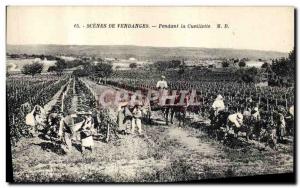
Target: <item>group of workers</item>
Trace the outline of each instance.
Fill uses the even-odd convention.
[[[94,141],[92,136],[95,134],[94,120],[92,116],[92,112],[77,112],[74,110],[69,110],[66,116],[62,113],[59,106],[53,106],[48,115],[46,115],[44,109],[40,106],[36,105],[30,113],[26,115],[25,122],[27,125],[31,126],[31,134],[36,135],[38,131],[42,131],[47,139],[51,140],[58,137],[58,141],[62,141],[62,145],[65,152],[72,152],[72,140],[80,140],[81,144],[81,151],[83,154],[88,147],[92,153],[94,146]]]
[[[216,99],[215,100],[212,105],[212,107],[214,111],[214,115],[216,118],[221,111],[225,111],[225,106],[223,97],[221,95],[217,95]],[[232,114],[228,116],[228,122],[235,126],[235,127],[240,128],[243,123],[243,114],[242,114],[239,112]]]
[[[132,106],[129,105],[128,102],[124,102],[119,104],[118,115],[117,121],[120,129],[122,133],[127,134],[135,134],[135,130],[137,126],[139,135],[143,135],[142,126],[142,120],[143,114],[147,114],[145,107],[142,103],[137,103]],[[168,88],[168,85],[165,79],[165,76],[162,75],[160,80],[157,82],[156,87],[159,90],[164,90]]]
[[[125,102],[126,103],[121,103],[119,107],[117,121],[119,128],[120,131],[124,134],[135,134],[135,131],[136,127],[137,127],[139,135],[143,135],[142,128],[142,118],[143,114],[142,105],[140,104],[135,104],[130,111],[130,106]]]
[[[244,125],[244,119],[247,118],[247,119],[252,121],[254,130],[255,129],[259,129],[255,132],[260,131],[261,131],[260,123],[261,117],[259,110],[257,106],[252,109],[250,109],[252,108],[246,109],[242,112],[237,112],[229,115],[226,122],[223,123],[227,124],[227,128],[230,128],[237,129]],[[276,134],[279,138],[279,140],[283,140],[283,136],[285,136],[287,131],[286,123],[286,119],[292,119],[293,121],[294,115],[294,106],[291,106],[288,111],[286,115],[285,110],[283,107],[279,106],[274,112],[270,114],[269,120],[270,120],[269,124],[271,125],[272,134],[274,137]],[[220,95],[218,95],[212,105],[212,107],[214,111],[214,116],[217,117],[222,111],[226,111],[226,107],[225,106],[223,97]]]
[[[56,134],[59,140],[63,141],[64,149],[67,153],[72,151],[72,140],[81,140],[81,151],[84,152],[87,148],[93,151],[94,145],[93,135],[96,133],[95,123],[91,112],[77,112],[73,110],[69,110],[68,114],[65,117],[58,106],[54,106],[47,117],[45,119],[45,113],[41,106],[36,105],[31,113],[26,116],[26,124],[32,126],[34,134],[37,130],[39,125],[43,125],[45,134],[50,136]],[[139,135],[143,135],[142,124],[142,117],[144,112],[142,103],[138,103],[131,107],[127,102],[124,102],[119,104],[117,112],[117,122],[120,132],[126,134],[135,134],[136,126]],[[237,112],[229,115],[226,123],[234,127],[239,128],[243,125],[243,120],[245,116],[249,116],[258,121],[260,120],[260,113],[258,107],[254,107],[250,112],[250,114]],[[217,117],[221,112],[226,110],[223,97],[218,95],[212,105],[214,112],[214,116]],[[162,76],[160,81],[158,81],[156,86],[159,90],[168,88],[168,86],[164,76]],[[281,122],[281,126],[285,128],[285,123],[283,114],[279,112],[279,118]],[[293,113],[293,108],[291,108],[289,113]]]
[[[65,152],[68,153],[72,152],[72,140],[79,141],[81,142],[81,151],[83,154],[87,148],[92,152],[94,149],[94,142],[93,135],[97,134],[97,128],[95,125],[95,121],[100,122],[99,118],[93,119],[96,118],[92,116],[92,112],[77,112],[74,110],[69,110],[66,116],[62,113],[59,106],[54,106],[51,110],[48,115],[45,115],[43,108],[39,106],[35,106],[31,113],[27,114],[25,123],[31,126],[32,135],[36,135],[38,131],[42,131],[47,139],[53,140],[51,139],[57,138],[58,141],[62,141],[62,146]],[[135,134],[136,128],[137,127],[138,134],[142,136],[143,135],[142,128],[142,109],[141,104],[134,105],[132,109],[129,109],[129,105],[122,103],[118,112],[117,122],[121,133],[130,134]],[[128,126],[128,120],[130,123]]]
[[[81,142],[81,152],[84,153],[86,148],[91,149],[89,150],[93,151],[94,144],[93,135],[95,134],[95,130],[94,121],[92,117],[92,112],[82,113],[78,113],[74,110],[70,110],[69,114],[61,119],[59,125],[58,135],[59,139],[64,141],[66,147],[65,151],[70,152],[72,151],[72,139],[76,139],[76,136]]]
[[[93,135],[95,135],[96,131],[94,119],[91,112],[77,112],[74,110],[69,110],[66,116],[61,112],[60,106],[53,106],[48,115],[46,115],[44,110],[40,105],[36,105],[31,112],[26,115],[25,122],[27,125],[31,126],[31,131],[34,136],[38,131],[43,131],[49,139],[57,137],[59,141],[63,142],[63,148],[65,152],[72,152],[72,140],[80,140],[81,144],[81,151],[84,152],[87,148],[93,151],[94,145]],[[132,107],[127,104],[129,103],[120,103],[118,111],[117,123],[118,123],[120,131],[127,134],[134,134],[137,127],[138,134],[141,135],[143,134],[142,127],[142,114],[144,113],[142,109],[142,104],[136,104]],[[168,87],[164,75],[160,81],[157,82],[157,88],[161,89],[165,89]]]

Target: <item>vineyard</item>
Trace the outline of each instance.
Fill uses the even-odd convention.
[[[179,127],[176,119],[172,125],[164,125],[163,120],[163,112],[159,111],[152,112],[151,117],[162,121],[150,122],[142,121],[143,136],[131,135],[123,135],[118,132],[117,115],[117,108],[99,109],[99,96],[108,89],[118,91],[129,91],[153,89],[155,85],[154,79],[145,80],[128,78],[108,78],[106,85],[101,84],[92,77],[76,77],[69,75],[62,76],[46,75],[41,75],[36,77],[24,77],[12,76],[7,79],[7,97],[9,118],[8,123],[11,133],[11,141],[13,145],[12,153],[14,177],[17,182],[120,182],[159,182],[182,181],[237,176],[244,176],[273,173],[287,173],[293,171],[293,133],[289,137],[289,141],[285,143],[278,143],[277,151],[273,149],[264,142],[240,139],[224,143],[213,137],[207,127],[209,127],[209,109],[217,94],[223,95],[225,103],[229,110],[242,110],[257,104],[261,110],[262,119],[267,118],[268,113],[279,106],[287,108],[294,103],[294,88],[279,88],[273,87],[257,88],[253,85],[242,84],[234,82],[194,82],[172,81],[168,82],[170,89],[196,90],[200,104],[197,110],[188,110],[190,121],[183,127]],[[79,149],[66,155],[57,143],[39,136],[31,135],[29,129],[24,122],[24,118],[34,105],[43,106],[46,112],[57,104],[65,114],[71,109],[79,112],[92,111],[93,115],[100,120],[97,130],[97,135],[94,136],[95,144],[95,151],[86,156],[82,156]],[[80,142],[75,140],[72,145],[76,148],[80,146]]]
[[[253,84],[249,84],[232,82],[201,82],[193,81],[189,82],[183,81],[170,81],[168,82],[170,90],[185,90],[189,91],[196,90],[198,99],[201,108],[198,112],[203,114],[208,113],[208,110],[218,94],[220,94],[224,97],[225,105],[228,107],[229,111],[242,111],[257,105],[259,106],[262,116],[268,116],[270,111],[274,110],[279,106],[281,106],[288,110],[288,108],[294,104],[294,95],[295,91],[293,87],[286,88],[278,87],[257,87]],[[119,79],[109,79],[107,83],[114,86],[128,90],[133,91],[139,90],[146,92],[151,89],[154,90],[156,86],[156,84],[154,80],[145,79],[141,80],[142,79],[134,80],[136,79],[117,78]]]
[[[37,105],[46,106],[48,102],[51,106],[51,101],[53,96],[58,95],[64,90],[68,81],[69,77],[67,76],[61,77],[49,75],[37,77],[36,78],[28,77],[23,77],[15,76],[7,78],[7,101],[8,126],[10,127],[11,142],[13,145],[23,137],[30,136],[30,135],[24,121],[26,114],[30,112],[33,106]]]

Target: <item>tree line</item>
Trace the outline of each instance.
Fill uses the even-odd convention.
[[[74,75],[79,76],[93,76],[101,78],[106,78],[111,75],[113,71],[112,64],[106,63],[101,60],[98,64],[93,64],[90,59],[74,59],[76,60],[66,62],[64,59],[57,57],[52,57],[40,55],[35,57],[44,58],[55,59],[56,61],[55,65],[49,67],[47,72],[55,72],[60,75],[66,69],[71,68],[78,67],[73,73]],[[295,53],[294,48],[289,54],[287,58],[274,59],[271,64],[264,63],[261,68],[273,73],[280,77],[289,77],[293,79],[295,78]],[[176,69],[180,78],[186,71],[186,66],[183,60],[174,59],[176,60],[164,61],[157,61],[151,66],[161,73],[169,69]],[[239,76],[241,81],[249,83],[250,82],[255,82],[258,74],[260,70],[252,66],[251,68],[235,70],[235,73]],[[23,66],[22,71],[23,74],[31,75],[33,76],[42,72],[43,68],[43,63],[34,62],[34,63]],[[233,59],[225,60],[221,63],[223,67],[228,67],[230,62],[232,62],[239,65],[241,68],[246,66],[247,58],[241,59]],[[137,64],[133,63],[128,66],[133,69],[137,67]]]

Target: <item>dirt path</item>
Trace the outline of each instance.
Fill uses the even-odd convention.
[[[72,153],[65,155],[59,146],[40,138],[24,139],[13,151],[13,160],[14,174],[16,181],[41,182],[47,181],[96,182],[163,182],[185,181],[201,179],[233,176],[283,172],[290,172],[292,168],[292,158],[289,151],[279,152],[260,151],[254,148],[246,148],[238,150],[229,148],[207,137],[207,135],[197,129],[190,127],[180,128],[175,124],[171,126],[142,124],[145,136],[141,137],[136,135],[120,135],[120,139],[115,139],[107,143],[100,141],[95,141],[95,152],[82,155],[79,149],[79,142],[73,143],[74,149]],[[79,90],[72,98],[72,107],[76,109],[85,107],[89,104],[84,93]],[[110,87],[98,85],[97,90],[102,91]]]
[[[196,138],[189,135],[187,131],[179,127],[175,127],[171,129],[169,129],[168,134],[170,137],[170,138],[175,140],[182,144],[183,146],[192,151],[204,152],[213,154],[216,153],[216,148],[211,145],[212,144],[206,143],[199,143],[199,139]]]

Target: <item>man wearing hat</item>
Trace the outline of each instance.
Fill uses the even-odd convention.
[[[74,118],[77,117],[76,111],[74,110],[70,110],[67,116],[61,119],[60,124],[58,135],[61,140],[62,138],[66,146],[67,152],[71,152],[72,150],[72,144],[71,140],[74,134],[72,128],[75,125]]]
[[[156,85],[156,88],[161,89],[167,89],[168,87],[167,83],[165,79],[165,76],[162,75],[161,78],[162,79],[158,81]]]
[[[220,111],[224,111],[225,109],[224,100],[223,102],[223,97],[220,95],[218,95],[214,102],[213,101],[212,108],[213,108],[215,112],[215,116],[216,116],[218,115]]]
[[[132,115],[128,107],[128,102],[120,102],[118,105],[118,111],[117,109],[118,115],[117,120],[118,124],[119,128],[118,126],[119,131],[123,134],[126,134],[127,129],[130,127],[130,126],[131,125],[127,126],[129,124],[125,123],[128,121],[126,120],[131,120],[131,117]]]

